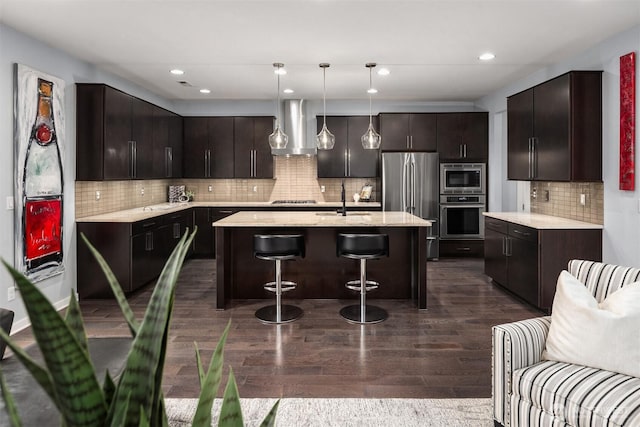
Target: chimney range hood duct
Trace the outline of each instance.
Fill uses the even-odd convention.
[[[289,140],[286,148],[282,149],[272,149],[272,154],[279,156],[304,155],[316,155],[317,151],[315,143],[315,140],[307,141],[306,118],[306,107],[305,100],[300,99],[296,100],[284,100],[282,106],[282,120],[281,125],[284,131],[288,136]]]

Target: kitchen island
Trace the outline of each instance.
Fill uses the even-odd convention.
[[[336,256],[336,238],[338,233],[381,233],[389,235],[390,256],[367,263],[367,278],[379,282],[381,287],[367,296],[374,298],[399,299],[411,299],[419,309],[427,309],[426,287],[427,233],[430,222],[405,212],[349,212],[344,216],[331,212],[246,211],[236,213],[213,223],[216,238],[217,292],[217,309],[224,309],[232,299],[272,299],[273,294],[263,289],[263,284],[274,280],[275,267],[273,262],[256,259],[253,254],[253,234],[303,234],[305,238],[306,257],[283,262],[283,280],[295,281],[299,286],[286,294],[286,298],[315,298],[348,299],[357,297],[354,293],[345,288],[344,283],[359,278],[359,262]]]

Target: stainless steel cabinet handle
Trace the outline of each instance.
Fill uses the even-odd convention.
[[[463,151],[462,144],[459,144],[459,157],[462,158],[463,156]]]
[[[538,138],[533,136],[532,141],[532,156],[533,160],[532,169],[532,178],[536,178],[537,176],[537,146]]]
[[[234,213],[234,211],[230,210],[220,210],[219,213],[224,214],[230,214]]]
[[[172,147],[165,147],[165,173],[166,177],[171,177],[172,175],[172,166],[173,160],[172,151]]]
[[[406,147],[409,148],[410,148],[409,135],[407,135],[406,138]]]
[[[507,255],[506,250],[506,237],[502,237],[502,254],[506,256]]]
[[[413,137],[411,134],[410,139],[410,148],[414,149],[413,148]]]
[[[467,144],[465,144],[467,143],[463,144],[463,157],[466,158],[467,156]]]
[[[348,175],[348,149],[345,149],[344,152],[344,176],[347,177]]]
[[[516,234],[522,235],[525,236],[531,236],[531,233],[527,232],[523,232],[519,230],[515,229],[512,231]]]
[[[129,168],[129,177],[131,178],[135,178],[137,170],[136,171],[137,156],[137,152],[136,141],[130,140],[132,141],[128,141],[130,153]]]
[[[513,255],[512,254],[512,239],[508,237],[506,239],[507,247],[507,251],[506,255],[509,256]]]
[[[176,239],[177,239],[181,237],[181,228],[180,223],[174,223],[173,226],[173,238]]]
[[[471,248],[469,247],[459,247],[455,249],[458,251],[465,252],[471,251]]]
[[[154,236],[153,232],[147,232],[145,235],[145,251],[152,251],[154,246],[153,237]]]
[[[531,179],[533,178],[532,169],[533,159],[532,138],[529,138],[528,141],[528,178]]]
[[[349,149],[346,151],[348,152],[347,157],[347,166],[348,164],[347,171],[347,175],[350,176],[351,174],[351,150]]]

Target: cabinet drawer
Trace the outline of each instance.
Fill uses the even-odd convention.
[[[508,225],[508,234],[512,237],[521,239],[535,243],[537,243],[538,239],[538,230],[533,228],[528,227],[510,223]]]
[[[155,218],[134,222],[131,226],[131,234],[134,235],[140,234],[145,232],[150,231],[162,225],[163,221],[161,217],[155,217]]]
[[[440,240],[439,248],[441,257],[453,256],[454,257],[483,257],[484,251],[484,240]]]
[[[489,217],[485,217],[485,227],[492,230],[505,234],[508,234],[508,223],[504,221]]]

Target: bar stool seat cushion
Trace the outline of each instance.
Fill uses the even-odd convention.
[[[297,257],[304,258],[305,252],[304,235],[254,235],[254,256],[258,258],[269,260],[282,259],[289,259]]]
[[[337,244],[337,256],[358,259],[372,259],[385,256],[389,256],[389,242],[388,235],[384,234],[344,234],[342,233],[338,235]]]

